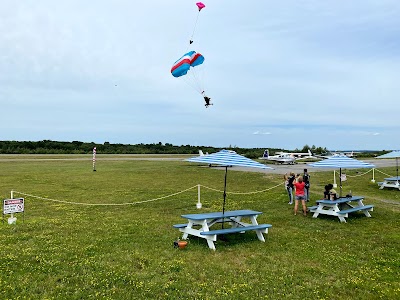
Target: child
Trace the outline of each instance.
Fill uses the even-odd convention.
[[[296,200],[294,210],[294,215],[297,215],[298,205],[300,200],[302,202],[303,214],[305,217],[307,214],[307,210],[305,200],[305,184],[303,181],[303,177],[301,176],[299,176],[297,180],[294,184],[296,190],[295,193],[296,196],[295,197]]]
[[[329,184],[325,186],[324,197],[324,199],[331,200],[336,200],[337,198],[337,194],[336,190],[333,189],[333,185],[331,184]]]

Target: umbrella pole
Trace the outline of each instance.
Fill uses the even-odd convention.
[[[224,227],[224,217],[225,207],[226,197],[226,193],[227,177],[227,170],[228,166],[224,167],[226,168],[225,173],[224,185],[223,202],[223,208],[222,213],[223,211],[222,218],[223,216],[222,225],[222,230]]]
[[[340,167],[340,174],[339,178],[340,184],[340,191],[339,198],[343,197],[342,196],[342,172]]]

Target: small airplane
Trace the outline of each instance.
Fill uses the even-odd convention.
[[[360,153],[361,152],[347,151],[343,152],[337,151],[333,151],[335,152],[328,151],[328,152],[321,154],[317,155],[317,154],[312,155],[316,158],[323,159],[325,159],[336,156],[346,156],[351,158],[355,158],[356,157],[356,153]]]
[[[205,155],[202,150],[199,150],[199,156],[202,156],[209,155],[207,151]]]
[[[269,155],[269,151],[267,148],[264,152],[263,156],[259,158],[259,159],[271,161],[282,164],[294,164],[296,161],[309,158],[314,158],[314,157],[309,149],[307,153],[297,153],[281,152],[277,152],[277,154],[273,156]]]

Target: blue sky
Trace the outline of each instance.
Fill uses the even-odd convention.
[[[203,0],[206,7],[200,12],[192,46],[188,42],[193,31],[197,13],[196,0],[145,1],[113,0],[23,1],[1,0],[0,5],[0,140],[44,140],[124,143],[128,144],[161,142],[182,145],[228,146],[296,149],[308,144],[335,149],[372,149],[381,150],[400,149],[399,97],[400,93],[400,2],[396,0],[259,1]],[[170,73],[171,65],[189,49],[204,54],[205,61],[201,68],[201,83],[215,105],[205,108],[201,95],[181,78],[174,78]]]

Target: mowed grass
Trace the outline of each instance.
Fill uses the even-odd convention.
[[[262,211],[257,221],[272,224],[265,243],[259,241],[254,232],[227,235],[227,241],[217,241],[215,252],[209,249],[205,240],[190,236],[188,248],[180,250],[173,247],[173,241],[182,235],[171,225],[184,222],[180,214],[222,210],[222,192],[209,189],[223,190],[224,170],[178,161],[97,161],[97,172],[93,172],[90,156],[87,161],[77,160],[54,161],[30,160],[0,161],[0,193],[4,199],[9,198],[11,190],[45,198],[36,198],[15,193],[14,197],[25,197],[25,215],[18,214],[17,225],[8,225],[6,215],[0,231],[0,299],[7,299],[292,299],[398,299],[400,295],[400,220],[400,192],[396,190],[379,190],[376,183],[371,183],[372,173],[359,176],[364,170],[347,170],[348,180],[344,183],[343,191],[365,196],[365,204],[376,205],[370,219],[361,213],[351,214],[346,224],[333,217],[294,216],[282,184],[282,175],[228,170],[228,191],[226,209],[250,209]],[[311,174],[311,205],[321,196],[325,184],[332,182],[332,171]],[[197,184],[201,184],[202,210],[197,210]],[[83,205],[88,204],[117,204],[132,203],[159,199],[138,204],[114,205]],[[388,176],[375,173],[377,182]],[[192,187],[188,191],[169,197],[164,197]],[[394,168],[381,169],[393,175]],[[61,200],[75,204],[50,201],[45,199]],[[260,193],[250,193],[270,189]]]

